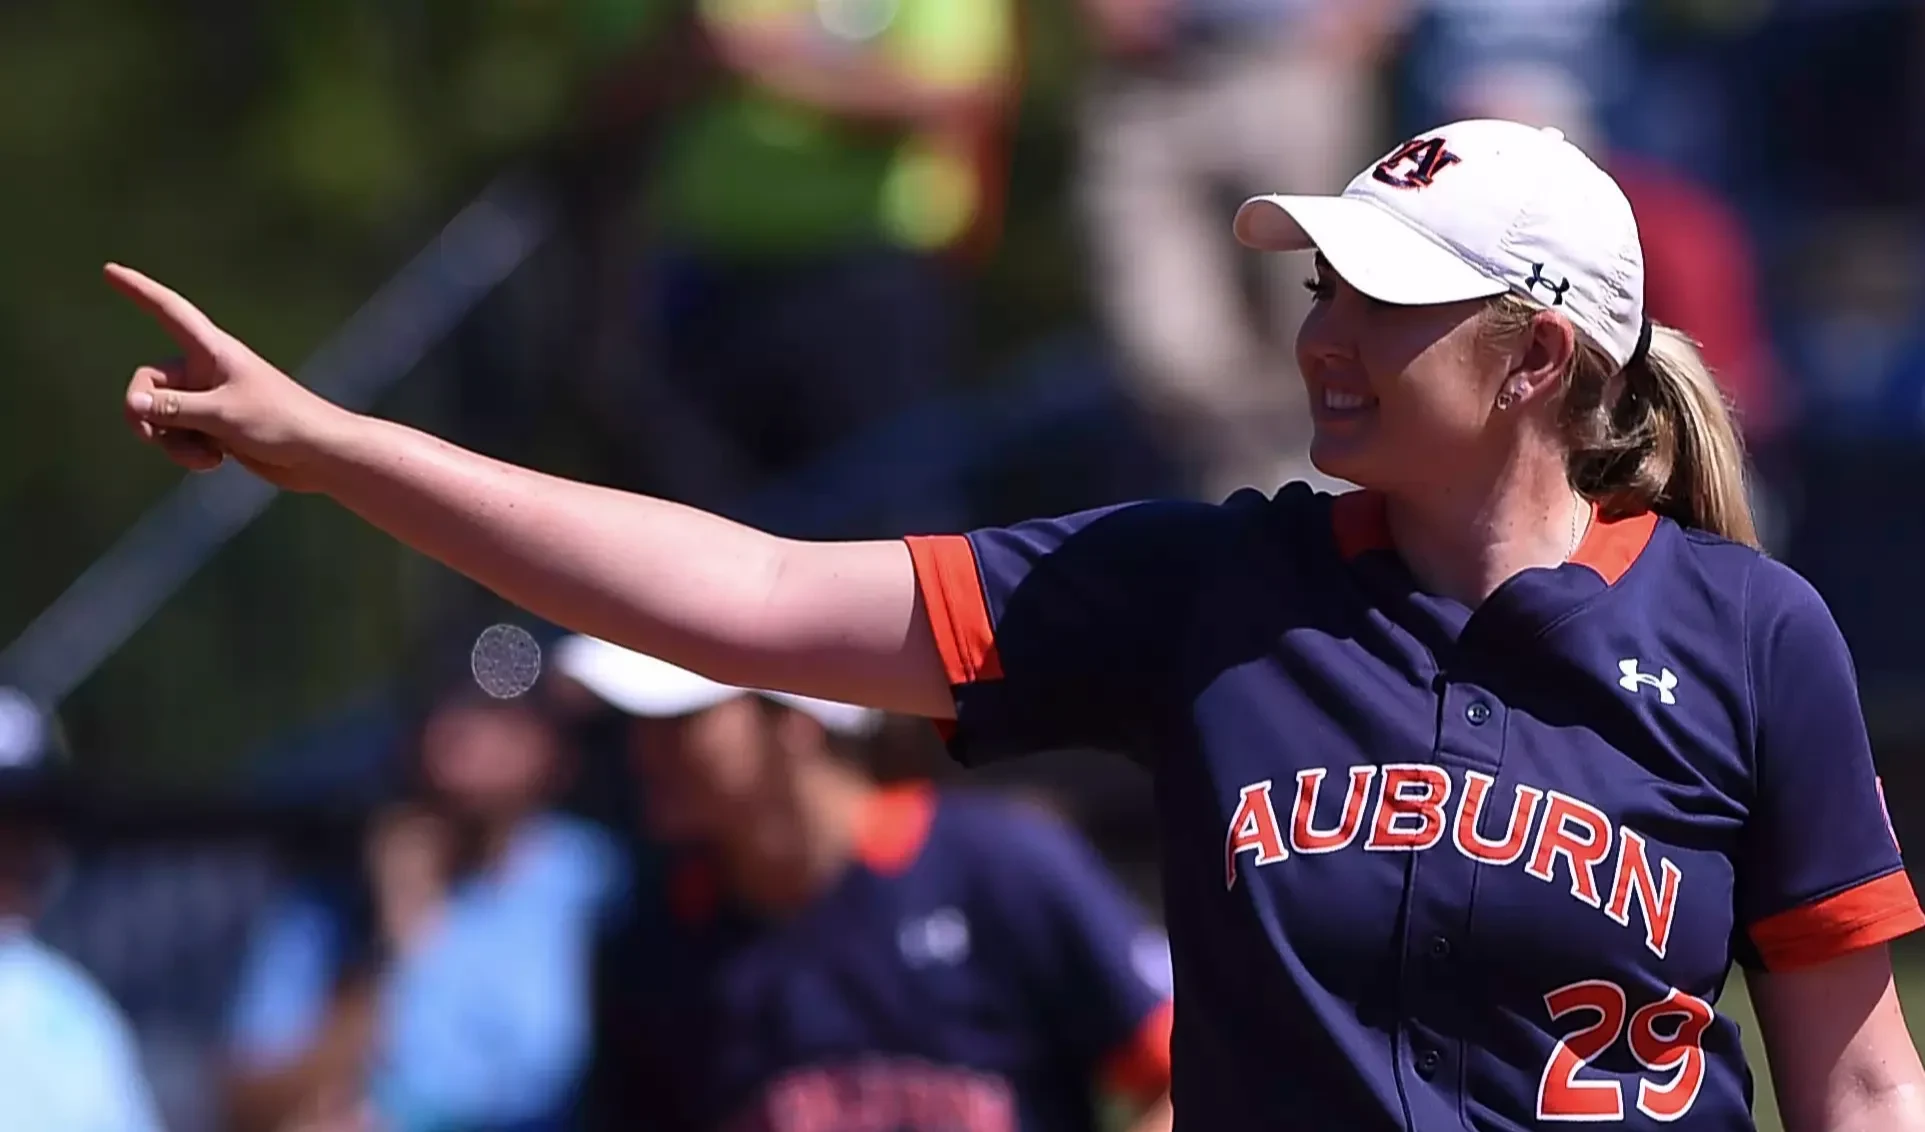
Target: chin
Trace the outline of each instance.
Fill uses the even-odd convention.
[[[1319,432],[1313,440],[1309,451],[1310,463],[1323,475],[1367,487],[1372,478],[1371,469],[1375,462],[1370,459],[1369,447],[1355,439],[1347,437],[1331,437]]]

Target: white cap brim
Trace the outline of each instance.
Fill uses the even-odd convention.
[[[872,732],[881,721],[881,713],[866,708],[787,693],[742,688],[717,682],[666,662],[592,637],[572,635],[558,643],[551,652],[554,669],[576,681],[605,702],[626,714],[646,718],[676,718],[692,715],[743,695],[760,695],[811,716],[831,733],[855,737]]]
[[[1489,297],[1510,291],[1508,284],[1478,269],[1457,253],[1387,211],[1367,201],[1348,197],[1265,195],[1247,200],[1235,218],[1235,236],[1247,247],[1274,252],[1319,250],[1346,282],[1371,298],[1397,305],[1426,305]]]

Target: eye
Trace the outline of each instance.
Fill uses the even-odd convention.
[[[1313,297],[1313,301],[1319,302],[1328,301],[1334,293],[1334,285],[1319,275],[1304,278],[1302,285]]]

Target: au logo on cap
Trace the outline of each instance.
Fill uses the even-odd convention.
[[[1413,139],[1400,146],[1374,168],[1372,177],[1381,183],[1404,189],[1420,189],[1429,187],[1441,170],[1460,162],[1460,158],[1446,149],[1446,139],[1440,137]],[[1402,166],[1409,166],[1408,171],[1399,171]]]

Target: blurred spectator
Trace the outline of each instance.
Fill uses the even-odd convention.
[[[602,833],[549,809],[568,765],[554,730],[527,702],[489,700],[470,688],[436,702],[418,738],[419,795],[376,821],[367,844],[366,876],[350,886],[313,884],[289,895],[258,930],[234,1010],[229,1097],[235,1132],[378,1130],[382,1132],[541,1132],[566,1127],[588,1042],[587,964],[594,925],[620,887],[618,855]]]
[[[1786,299],[1800,314],[1789,336],[1805,394],[1806,422],[1816,433],[1913,441],[1925,431],[1925,250],[1925,233],[1915,213],[1892,210],[1836,213],[1812,225],[1807,240],[1787,257]]]
[[[1410,134],[1463,116],[1456,105],[1466,83],[1479,74],[1517,68],[1543,69],[1564,75],[1593,105],[1612,105],[1632,68],[1631,48],[1620,27],[1628,9],[1627,0],[1413,0],[1409,32],[1400,64],[1404,102],[1399,115],[1399,134]]]
[[[1762,445],[1775,437],[1780,427],[1778,371],[1764,326],[1758,293],[1757,269],[1749,237],[1737,213],[1713,189],[1662,163],[1610,149],[1603,136],[1592,103],[1580,83],[1561,69],[1519,66],[1467,73],[1454,91],[1448,118],[1499,117],[1560,128],[1573,143],[1595,156],[1619,182],[1634,208],[1646,254],[1646,304],[1652,318],[1682,329],[1700,342],[1702,353],[1737,408],[1748,442]]]
[[[667,375],[746,457],[737,483],[717,485],[718,498],[733,498],[767,475],[794,468],[856,432],[949,387],[957,367],[959,305],[953,275],[964,252],[990,236],[999,204],[999,141],[1018,78],[1018,12],[1010,0],[702,0],[699,19],[721,74],[668,131],[653,172],[654,217],[663,245],[653,280],[649,337]]]
[[[1102,58],[1083,112],[1082,196],[1097,299],[1140,400],[1206,497],[1219,498],[1244,485],[1270,490],[1299,477],[1327,483],[1307,462],[1310,420],[1294,360],[1294,336],[1309,304],[1302,283],[1308,259],[1268,256],[1257,263],[1264,283],[1253,303],[1242,284],[1251,261],[1240,259],[1223,221],[1236,201],[1258,192],[1328,193],[1341,187],[1374,152],[1381,128],[1376,73],[1407,0],[1081,0]]]
[[[31,932],[56,866],[57,852],[50,807],[57,800],[58,788],[38,752],[11,752],[19,761],[0,761],[0,1128],[52,1132],[159,1132],[162,1127],[142,1068],[134,1033],[116,1004],[75,964],[38,941]]]
[[[734,689],[603,642],[573,637],[555,649],[555,667],[634,720],[629,751],[641,782],[647,832],[678,857],[659,886],[641,886],[632,919],[606,941],[596,1000],[603,1013],[590,1106],[593,1129],[883,1128],[911,1132],[959,1128],[1095,1132],[1105,1097],[1138,1129],[1168,1128],[1168,947],[1080,838],[1034,807],[907,784],[881,789],[855,759],[855,745],[874,730],[877,714],[842,704]]]

